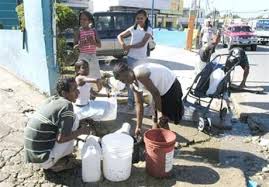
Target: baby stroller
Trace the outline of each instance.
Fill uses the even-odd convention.
[[[231,50],[230,49],[229,54],[220,54],[215,57],[212,61],[207,64],[204,68],[195,78],[192,84],[188,89],[188,91],[183,100],[185,108],[190,107],[195,109],[192,116],[192,120],[197,124],[199,131],[204,131],[209,132],[212,126],[211,121],[208,115],[210,108],[213,99],[221,99],[221,102],[219,111],[219,115],[220,119],[224,119],[227,113],[227,108],[223,106],[223,100],[228,98],[230,94],[229,90],[230,82],[230,75],[234,68],[239,64],[242,57],[242,53],[240,48],[235,48]],[[223,56],[227,57],[226,61],[224,65],[219,63]],[[194,98],[195,102],[193,103],[188,100],[188,97]],[[210,98],[209,102],[201,99],[203,98]],[[208,104],[205,106],[201,105],[202,101],[203,102]]]

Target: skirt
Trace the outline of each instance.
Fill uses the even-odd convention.
[[[161,96],[162,108],[162,114],[167,117],[169,118],[169,120],[174,122],[174,124],[179,124],[180,120],[181,120],[184,113],[184,106],[182,100],[182,96],[183,96],[180,82],[176,79],[170,88],[166,93],[165,95]]]

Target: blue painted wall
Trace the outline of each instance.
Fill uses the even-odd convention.
[[[17,29],[18,27],[18,19],[16,11],[17,1],[18,0],[0,0],[0,23],[3,24],[5,30],[6,29]]]
[[[54,93],[55,84],[58,77],[58,68],[54,62],[53,51],[52,26],[52,22],[51,9],[52,5],[50,0],[46,1],[42,0],[24,0],[25,17],[26,31],[26,47],[27,48],[23,49],[23,33],[18,30],[0,30],[0,42],[2,45],[0,53],[0,65],[24,80],[30,83],[36,87],[42,92],[44,92],[50,95]]]

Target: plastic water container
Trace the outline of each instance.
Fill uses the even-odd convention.
[[[131,125],[129,123],[125,122],[126,123],[123,123],[122,127],[118,130],[113,133],[123,133],[129,135],[130,133]]]
[[[98,141],[95,137],[91,136],[89,136],[89,137],[86,141],[86,142],[83,146],[81,153],[82,161],[82,178],[84,182],[96,182],[100,180],[101,174],[101,161],[102,151],[100,145]]]
[[[223,79],[225,76],[225,75],[224,71],[220,68],[217,69],[211,73],[210,78],[210,82],[209,87],[206,93],[207,95],[211,95],[215,93],[219,84]]]
[[[109,180],[115,182],[123,181],[128,179],[130,177],[132,164],[132,156],[134,141],[132,137],[128,135],[120,133],[113,133],[111,134],[106,135],[102,138],[103,160],[103,167],[104,177]]]

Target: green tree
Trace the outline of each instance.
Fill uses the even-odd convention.
[[[78,24],[78,20],[76,15],[73,10],[69,7],[60,3],[55,3],[56,16],[56,20],[57,28],[58,28],[60,33],[64,31],[65,29],[72,28],[76,27]]]

